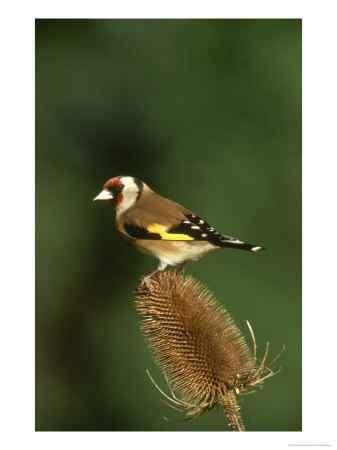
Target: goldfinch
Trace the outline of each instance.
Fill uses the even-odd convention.
[[[220,234],[206,222],[197,215],[180,205],[156,193],[140,180],[131,176],[119,176],[108,180],[104,185],[102,190],[94,200],[109,200],[116,209],[116,226],[120,235],[126,242],[142,252],[156,257],[159,261],[158,267],[142,279],[147,285],[151,277],[156,273],[163,270],[169,265],[173,266],[179,264],[183,267],[187,261],[194,261],[206,254],[218,249],[227,247],[241,249],[256,252],[265,248],[243,242],[233,237]]]

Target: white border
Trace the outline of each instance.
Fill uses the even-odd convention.
[[[272,1],[173,1],[168,2],[142,1],[64,1],[50,2],[42,1],[10,1],[2,8],[1,45],[1,98],[2,120],[1,171],[2,195],[1,244],[2,275],[7,268],[2,285],[0,325],[1,361],[0,405],[1,409],[1,426],[0,447],[5,450],[111,449],[115,446],[122,449],[192,448],[196,450],[215,445],[228,449],[285,449],[290,444],[306,445],[329,444],[336,448],[335,428],[336,414],[333,408],[336,403],[336,338],[335,334],[336,300],[336,178],[337,70],[336,66],[337,44],[336,4],[335,0],[305,1],[294,0]],[[34,433],[34,153],[34,21],[36,17],[75,18],[214,18],[303,18],[303,83],[304,155],[304,249],[303,253],[304,273],[303,309],[304,327],[304,397],[303,432],[265,433],[148,433],[80,432]]]

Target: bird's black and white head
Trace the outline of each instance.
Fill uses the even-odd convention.
[[[103,189],[98,196],[93,199],[96,200],[110,200],[115,207],[118,213],[120,213],[131,207],[140,197],[144,189],[148,186],[140,180],[131,176],[118,176],[120,177],[111,178],[104,184]]]

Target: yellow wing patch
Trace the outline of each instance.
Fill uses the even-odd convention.
[[[162,238],[162,240],[194,240],[194,238],[188,235],[184,234],[179,234],[167,233],[167,227],[164,226],[156,223],[153,224],[148,226],[147,229],[150,233],[155,233],[159,234]]]
[[[164,226],[157,223],[155,223],[153,224],[148,226],[147,229],[150,233],[155,233],[159,234],[164,233],[167,231],[167,227]]]
[[[161,234],[163,240],[194,240],[194,238],[185,234],[176,234],[164,233],[160,233],[160,236]]]

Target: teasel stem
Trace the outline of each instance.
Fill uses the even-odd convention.
[[[224,408],[228,421],[229,425],[233,431],[245,431],[245,429],[241,416],[240,412],[240,408],[237,402],[236,394],[232,391],[228,391],[224,397],[221,403]]]

